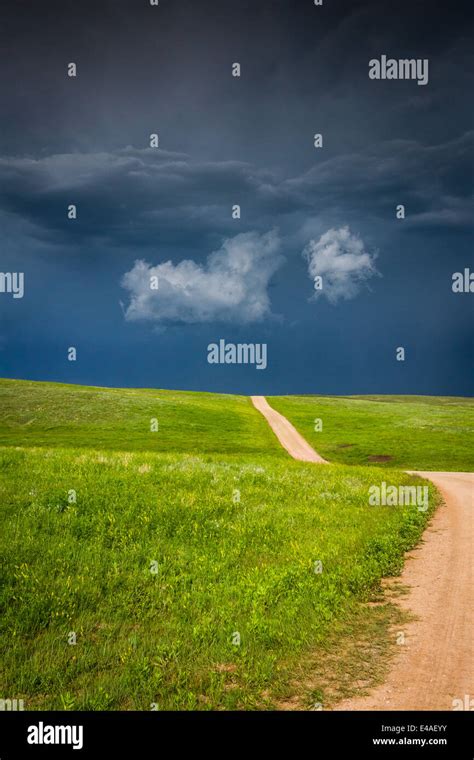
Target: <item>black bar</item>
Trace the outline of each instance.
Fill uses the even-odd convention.
[[[0,712],[0,760],[16,760],[25,757],[76,757],[80,758],[111,757],[180,757],[184,754],[194,757],[203,752],[225,758],[238,751],[244,758],[258,750],[267,753],[274,750],[280,756],[284,750],[293,757],[309,758],[339,756],[383,757],[450,758],[454,760],[472,760],[474,753],[472,712],[314,712],[198,712],[194,713],[136,712]],[[83,726],[82,745],[75,750],[71,744],[29,744],[26,738],[60,738],[49,726],[76,726],[76,734],[64,732],[64,738],[80,744],[79,726]],[[42,735],[30,728],[42,725]]]

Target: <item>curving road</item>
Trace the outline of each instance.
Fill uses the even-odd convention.
[[[419,546],[408,554],[400,580],[409,591],[396,602],[400,607],[410,613],[414,620],[403,626],[404,643],[398,646],[391,670],[385,682],[369,694],[340,702],[336,710],[433,710],[474,709],[474,557],[474,473],[451,472],[416,472],[412,473],[431,480],[443,496],[444,504],[438,508],[427,529]],[[282,445],[293,458],[306,462],[327,463],[305,440],[284,416],[272,409],[263,396],[252,396],[252,403],[265,417]]]
[[[397,604],[416,618],[402,627],[406,642],[398,647],[388,679],[368,696],[343,701],[337,705],[337,710],[445,710],[462,709],[474,709],[474,576],[473,568],[474,528],[473,510],[474,478],[473,473],[443,472],[415,472],[434,483],[443,495],[444,505],[439,507],[423,536],[423,542],[408,555],[400,580],[409,590],[408,594],[399,598]]]

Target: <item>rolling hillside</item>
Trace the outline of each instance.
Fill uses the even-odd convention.
[[[0,505],[2,570],[0,640],[4,654],[0,666],[2,692],[25,700],[25,709],[225,709],[274,708],[295,696],[309,706],[318,701],[327,705],[350,692],[353,680],[364,672],[368,682],[379,677],[387,657],[387,630],[395,614],[390,605],[366,607],[365,601],[377,598],[382,577],[400,572],[405,551],[417,542],[438,500],[430,485],[430,509],[370,507],[367,490],[382,479],[395,485],[420,483],[418,479],[395,471],[368,466],[316,466],[290,460],[248,398],[208,394],[91,388],[16,381],[1,381]],[[157,433],[149,429],[153,417],[160,421]]]
[[[391,468],[444,471],[474,471],[474,399],[419,396],[370,396],[356,397],[300,396],[269,397],[272,407],[288,418],[309,443],[323,456],[333,462],[358,465],[376,465]],[[322,420],[322,430],[317,430],[316,420]]]

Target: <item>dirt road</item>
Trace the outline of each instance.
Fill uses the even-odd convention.
[[[401,584],[409,589],[407,595],[398,597],[397,604],[415,618],[393,634],[400,641],[387,680],[367,696],[353,698],[339,703],[336,710],[451,710],[455,707],[466,709],[474,709],[474,558],[474,474],[453,472],[414,472],[431,480],[443,495],[444,505],[437,510],[418,547],[409,553],[400,580]],[[273,410],[263,396],[253,396],[252,403],[266,418],[281,443],[291,456],[302,461],[327,463],[304,439],[284,416]]]
[[[264,396],[252,396],[251,400],[256,409],[265,417],[281,444],[293,458],[302,461],[327,464],[327,462],[315,451],[286,418],[271,407],[266,400]]]
[[[474,478],[473,473],[439,472],[419,472],[418,474],[431,480],[442,493],[446,504],[438,509],[418,548],[409,553],[401,578],[401,583],[409,588],[409,593],[399,598],[397,603],[417,618],[401,627],[405,641],[399,645],[388,679],[368,696],[343,701],[337,706],[337,710],[450,710],[463,704],[466,710],[471,698],[474,709],[474,650],[473,627],[474,620],[473,535],[474,524],[473,513]]]

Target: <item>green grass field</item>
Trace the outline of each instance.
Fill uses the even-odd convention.
[[[383,467],[438,471],[474,471],[474,399],[470,398],[411,396],[372,396],[356,397],[300,396],[268,397],[269,403],[278,411],[287,417],[299,431],[323,457],[332,462],[358,465],[375,463]],[[322,420],[322,432],[315,431],[316,419]]]
[[[292,461],[281,448],[262,417],[245,397],[144,390],[115,390],[15,381],[0,381],[0,459],[1,549],[0,698],[25,699],[25,709],[239,709],[271,709],[295,695],[308,707],[318,701],[329,707],[333,698],[327,675],[318,667],[327,660],[347,689],[365,666],[375,678],[384,656],[390,618],[388,603],[380,609],[364,604],[378,596],[382,577],[400,572],[405,551],[416,544],[439,498],[430,485],[430,509],[425,513],[414,507],[375,507],[368,504],[368,488],[383,481],[394,485],[420,483],[419,479],[391,469],[362,465],[318,466]],[[366,637],[375,648],[372,660],[357,652],[344,661],[345,641]],[[159,432],[149,430],[152,418],[159,419]],[[460,459],[455,444],[450,456]]]
[[[265,454],[285,456],[265,421],[255,412],[248,397],[218,394],[139,389],[114,389],[0,379],[0,445],[14,446],[65,447],[71,446],[122,451],[149,451],[174,453]],[[151,420],[158,421],[158,432],[151,433]]]

